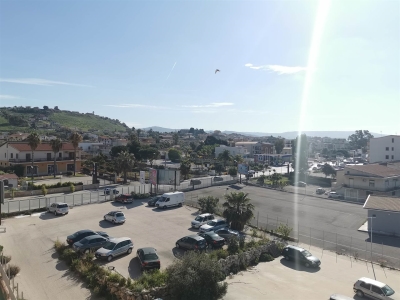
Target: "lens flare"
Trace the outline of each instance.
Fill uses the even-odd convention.
[[[331,0],[320,0],[318,4],[317,12],[315,21],[314,26],[308,60],[305,81],[302,96],[301,103],[301,107],[298,127],[299,145],[301,145],[301,139],[300,137],[304,128],[304,124],[306,119],[306,115],[309,95],[312,84],[313,75],[316,68],[320,46],[322,38],[325,23],[326,23],[331,2]],[[298,225],[297,208],[298,198],[298,194],[296,190],[295,197],[295,215],[294,217],[295,225]],[[299,182],[299,173],[296,171],[299,170],[299,161],[300,160],[296,159],[295,164],[295,182]],[[299,157],[300,153],[300,147],[296,147],[296,157]],[[295,188],[298,189],[297,185]]]

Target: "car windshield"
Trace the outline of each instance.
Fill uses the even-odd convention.
[[[214,226],[216,225],[216,221],[211,221],[207,223],[207,225]]]
[[[158,199],[159,202],[163,202],[167,199],[165,197],[161,197]]]
[[[305,250],[301,252],[305,257],[309,257],[313,255],[312,254],[306,250]]]
[[[66,208],[69,206],[66,204],[61,204],[56,207],[60,208]]]
[[[118,213],[117,212],[116,217],[122,217],[125,215],[122,213]]]
[[[104,249],[109,250],[113,250],[116,244],[112,242],[107,242],[105,246],[103,246]]]
[[[88,243],[89,239],[87,238],[84,238],[78,242],[82,244],[83,244],[83,245]]]
[[[195,219],[195,221],[199,221],[199,222],[203,221],[203,217],[197,216]]]
[[[219,238],[218,234],[217,234],[213,232],[214,233],[209,233],[208,235],[212,238]]]
[[[150,254],[145,254],[144,258],[146,261],[149,260],[157,260],[158,258],[157,254],[155,253],[148,253]]]
[[[383,288],[382,286],[382,290],[386,296],[390,296],[394,294],[395,292],[394,290],[387,285],[386,284]]]

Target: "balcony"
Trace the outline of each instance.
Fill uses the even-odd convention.
[[[28,159],[9,159],[8,161],[11,163],[31,163],[32,161],[32,159],[30,158]],[[36,162],[54,162],[54,158],[49,159],[47,158],[34,158],[33,161]],[[73,161],[73,158],[69,157],[61,157],[63,158],[58,157],[57,156],[56,161]],[[78,158],[77,156],[77,160],[80,160],[79,156]]]

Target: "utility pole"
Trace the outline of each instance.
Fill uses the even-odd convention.
[[[2,179],[0,182],[0,226],[1,224],[1,208],[4,203],[4,182]]]

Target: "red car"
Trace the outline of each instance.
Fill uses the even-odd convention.
[[[114,201],[124,203],[131,203],[133,202],[133,198],[131,194],[121,194],[117,196],[116,196]]]

